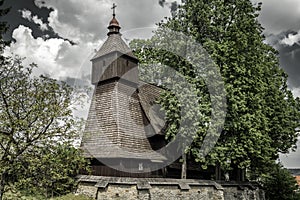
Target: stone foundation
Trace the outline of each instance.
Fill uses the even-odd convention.
[[[106,177],[96,176],[87,176],[83,175],[78,177],[79,185],[76,193],[85,194],[97,200],[177,200],[251,200],[265,200],[263,191],[259,188],[257,184],[246,183],[226,182],[219,183],[207,180],[197,180],[189,179],[185,180],[179,179],[145,178]]]

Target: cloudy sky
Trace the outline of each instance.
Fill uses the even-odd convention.
[[[5,36],[6,39],[13,39],[13,42],[7,51],[26,58],[24,62],[29,63],[33,62],[37,63],[39,67],[34,73],[38,74],[42,73],[61,80],[65,80],[74,84],[89,84],[91,65],[89,60],[94,53],[94,50],[99,48],[106,38],[107,26],[111,18],[111,7],[113,2],[117,4],[117,17],[122,27],[123,37],[127,40],[133,38],[148,37],[155,28],[155,24],[165,17],[170,15],[170,8],[172,0],[166,0],[167,5],[161,6],[158,0],[69,0],[7,0],[3,7],[11,7],[11,12],[1,20],[8,21],[10,25],[10,29]],[[295,96],[300,96],[300,27],[300,0],[261,0],[263,6],[259,20],[265,28],[266,42],[272,45],[279,51],[281,67],[287,72],[289,76],[288,83]],[[300,149],[298,151],[287,156],[282,156],[280,160],[288,167],[300,167]],[[81,112],[84,113],[86,109]]]

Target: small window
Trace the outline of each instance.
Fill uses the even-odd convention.
[[[143,171],[143,163],[139,163],[139,169],[138,167],[139,171]]]
[[[103,66],[107,65],[106,64],[105,60],[103,60]]]
[[[129,61],[127,59],[126,63],[127,67],[129,65]]]

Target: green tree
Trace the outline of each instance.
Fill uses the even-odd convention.
[[[208,144],[207,136],[213,136],[212,130],[217,131],[217,127],[219,127],[223,117],[225,108],[224,105],[219,105],[218,109],[214,109],[214,114],[211,110],[211,103],[214,102],[214,107],[218,107],[217,104],[225,100],[222,96],[217,100],[209,94],[209,87],[206,86],[205,81],[210,81],[210,89],[212,88],[216,91],[221,88],[220,94],[226,95],[222,88],[223,84],[215,70],[217,69],[211,61],[207,61],[203,59],[196,70],[188,61],[195,62],[198,60],[190,57],[207,57],[200,46],[192,44],[189,48],[197,49],[199,52],[196,53],[186,50],[186,45],[181,41],[194,42],[189,37],[164,29],[159,29],[151,40],[146,41],[142,40],[132,40],[131,46],[139,57],[140,65],[139,64],[141,80],[154,84],[159,84],[164,89],[158,102],[165,111],[166,129],[166,139],[171,142],[176,138],[177,151],[182,155],[182,178],[186,178],[186,154],[194,148],[188,145],[194,140],[194,144],[203,142],[205,138],[206,144]],[[221,120],[215,120],[213,126],[216,128],[209,129],[210,118],[212,115],[217,116],[219,115]],[[205,74],[205,79],[200,78],[198,74]],[[173,66],[171,68],[164,66]],[[200,150],[205,151],[205,149]]]
[[[72,106],[76,102],[82,100],[81,95],[75,95],[73,89],[64,82],[59,82],[53,79],[42,76],[38,77],[33,76],[32,71],[35,66],[34,63],[28,67],[24,67],[20,58],[12,58],[3,56],[3,49],[10,43],[3,40],[2,36],[6,31],[8,27],[7,22],[0,22],[0,90],[0,199],[2,199],[5,191],[10,188],[25,189],[29,191],[37,190],[45,194],[54,193],[62,194],[71,190],[75,183],[74,177],[78,172],[79,169],[84,169],[87,163],[82,157],[80,151],[73,146],[74,141],[77,139],[82,125],[81,120],[72,116]],[[0,17],[5,16],[9,11],[8,7],[0,10]],[[0,0],[0,6],[4,4],[4,0]]]
[[[262,184],[265,192],[266,198],[268,200],[299,200],[300,198],[299,187],[295,179],[290,173],[287,169],[283,168],[284,167],[280,164],[276,164],[268,174],[263,177]]]
[[[31,155],[31,160],[28,162],[24,162],[20,171],[16,176],[17,181],[16,187],[22,191],[26,191],[27,194],[34,194],[32,195],[40,194],[47,198],[55,196],[60,196],[68,193],[73,191],[76,186],[75,177],[79,172],[80,169],[85,169],[86,165],[85,159],[81,156],[79,151],[76,148],[69,145],[59,144],[51,148],[46,147],[37,152],[34,153],[34,157]]]
[[[193,143],[188,150],[204,168],[209,165],[219,165],[226,170],[231,170],[233,165],[241,169],[248,169],[252,179],[267,171],[267,166],[271,165],[278,157],[278,152],[287,153],[290,149],[294,149],[298,134],[296,130],[299,125],[299,99],[295,99],[287,86],[287,74],[279,67],[278,54],[276,50],[264,42],[263,29],[257,19],[262,4],[253,5],[250,0],[215,0],[211,1],[201,0],[186,0],[177,10],[172,17],[159,23],[159,27],[152,39],[144,43],[159,42],[164,36],[164,27],[194,37],[196,41],[204,47],[220,70],[225,84],[227,103],[227,113],[224,128],[216,146],[204,159],[200,153],[202,141],[209,122],[206,117],[203,123],[199,123],[197,134]],[[209,117],[213,103],[209,104],[209,95],[200,79],[192,73],[192,66],[184,61],[180,61],[169,54],[141,48],[143,41],[135,40],[131,44],[142,63],[155,60],[161,63],[172,67],[196,83],[201,96],[205,97],[199,102],[201,115]],[[174,97],[169,95],[162,95],[163,108],[167,111],[168,122],[172,124],[178,122],[178,115],[170,109],[170,105],[174,104]],[[167,136],[173,137],[176,132],[176,126],[170,126],[167,130]],[[178,48],[185,47],[180,44]],[[177,104],[180,110],[181,104]]]
[[[85,161],[81,157],[79,151],[73,148],[74,139],[76,140],[81,129],[81,121],[72,116],[72,88],[66,84],[44,76],[36,77],[32,76],[32,71],[35,66],[23,67],[21,59],[4,58],[5,63],[2,63],[0,70],[0,155],[0,200],[5,190],[7,185],[16,183],[29,182],[39,187],[49,187],[49,180],[53,184],[51,189],[61,192],[63,188],[66,189],[72,184],[68,176],[73,176],[79,168],[84,166]]]

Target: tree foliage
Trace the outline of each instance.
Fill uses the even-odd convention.
[[[144,42],[149,43],[163,37],[161,30],[167,28],[194,37],[196,41],[204,47],[220,70],[225,84],[227,103],[227,113],[224,128],[216,146],[204,159],[199,153],[203,136],[209,122],[205,121],[199,124],[197,134],[200,141],[195,140],[189,151],[202,166],[215,165],[219,164],[224,169],[229,170],[234,166],[243,169],[248,169],[254,178],[267,171],[267,167],[277,159],[279,152],[286,153],[295,148],[298,133],[295,128],[299,127],[299,99],[295,99],[287,86],[287,74],[279,67],[278,54],[276,50],[264,42],[263,29],[257,19],[262,4],[253,5],[250,0],[215,0],[211,1],[201,0],[185,0],[172,17],[158,23],[159,27],[152,39]],[[209,94],[205,94],[206,90],[199,78],[188,73],[191,66],[165,53],[140,48],[143,41],[135,40],[131,44],[142,63],[148,60],[151,62],[155,60],[172,67],[185,76],[199,82],[199,89],[204,100],[199,102],[203,116],[210,116],[212,104],[207,103]],[[170,109],[170,105],[174,104],[174,97],[170,95],[163,95],[161,101],[166,102],[161,106],[168,111],[168,119],[171,124],[179,120],[177,114]],[[167,131],[167,135],[173,135],[176,131],[172,125]]]
[[[80,151],[73,147],[73,143],[78,138],[82,122],[72,116],[72,88],[66,84],[44,76],[36,77],[32,76],[32,71],[35,66],[23,67],[21,59],[17,58],[13,59],[4,57],[1,64],[0,75],[0,155],[1,193],[5,192],[5,186],[16,183],[21,187],[28,186],[34,186],[42,191],[45,190],[45,194],[49,191],[60,193],[68,192],[74,183],[71,177],[74,176],[79,169],[85,166],[85,161],[80,155]]]
[[[287,169],[283,168],[284,167],[280,164],[276,164],[268,174],[264,176],[262,182],[267,200],[299,200],[300,198],[299,187],[295,179],[290,173]]]
[[[24,189],[28,192],[36,191],[46,196],[60,194],[64,194],[70,191],[75,184],[74,176],[78,173],[79,169],[86,168],[86,162],[81,155],[80,151],[74,147],[74,142],[78,139],[82,124],[81,119],[73,117],[72,111],[74,103],[82,100],[81,96],[74,93],[74,89],[65,83],[43,76],[35,77],[32,72],[37,65],[23,66],[22,61],[18,56],[13,58],[4,56],[3,51],[5,47],[9,42],[4,41],[2,37],[8,27],[6,22],[1,22],[0,25],[0,97],[0,200],[5,192],[11,188]],[[8,8],[0,9],[0,17],[5,15],[9,12]],[[4,0],[0,0],[0,6],[4,4]]]
[[[30,194],[34,195],[39,194],[47,198],[55,196],[60,196],[72,192],[76,187],[75,177],[79,172],[80,169],[86,169],[86,163],[85,159],[81,156],[80,151],[70,145],[63,144],[59,144],[51,148],[46,147],[35,153],[35,156],[30,158],[32,159],[28,162],[25,162],[16,177],[17,180],[16,187],[22,191],[26,191],[27,195]]]
[[[47,195],[49,191],[61,194],[68,192],[74,184],[74,176],[80,168],[85,167],[85,161],[81,156],[79,151],[73,147],[74,140],[78,139],[78,134],[82,124],[79,119],[73,118],[71,105],[72,101],[72,88],[65,83],[43,76],[33,78],[32,71],[35,66],[23,67],[21,59],[17,58],[13,59],[4,57],[1,64],[0,75],[0,153],[1,195],[5,192],[6,186],[10,184],[18,183],[19,188],[31,186]]]

